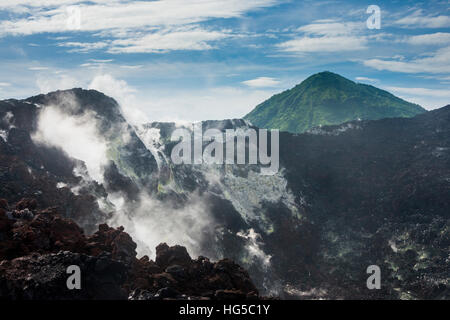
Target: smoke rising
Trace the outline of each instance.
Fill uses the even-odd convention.
[[[121,110],[128,123],[129,123],[135,126],[143,123],[150,122],[147,116],[139,107],[140,103],[133,94],[136,90],[129,86],[125,81],[116,79],[107,73],[102,75],[98,75],[94,77],[89,86],[90,89],[94,89],[104,93],[112,97],[118,101],[121,106]]]
[[[254,228],[251,228],[245,232],[238,232],[237,235],[247,240],[246,248],[250,257],[256,258],[263,266],[263,267],[268,268],[270,265],[271,256],[266,254],[261,248],[262,244],[263,246],[261,235],[255,232]]]
[[[124,226],[126,230],[138,244],[138,253],[154,257],[153,249],[161,242],[166,242],[171,245],[179,244],[185,246],[192,256],[206,254],[199,248],[205,236],[213,234],[214,224],[206,202],[200,196],[192,194],[182,207],[171,202],[158,200],[155,196],[150,195],[142,189],[136,202],[127,202],[126,197],[119,192],[109,192],[107,199],[108,203],[103,199],[98,199],[101,208],[106,209],[114,206],[113,217],[107,222],[113,226]],[[72,187],[71,191],[76,194],[88,180],[93,179],[100,183],[104,183],[104,168],[109,160],[113,160],[108,154],[110,143],[100,132],[100,123],[95,119],[99,116],[93,111],[86,110],[80,114],[66,111],[80,110],[80,106],[71,94],[61,93],[60,101],[65,106],[53,105],[44,106],[40,111],[36,131],[32,138],[36,142],[58,147],[65,151],[71,157],[83,161],[86,166],[87,171],[77,166],[74,170],[74,174],[83,178],[79,186]],[[122,143],[127,143],[129,136],[123,129],[119,134]]]
[[[81,160],[85,163],[90,177],[99,182],[103,182],[103,167],[107,162],[107,143],[98,133],[94,112],[86,112],[79,116],[69,115],[63,112],[56,106],[47,106],[40,113],[36,132],[32,139],[37,142],[59,147],[67,153],[70,157]]]
[[[121,195],[117,194],[108,195],[108,199],[116,206],[117,211],[109,222],[111,225],[120,226],[124,226],[125,230],[132,235],[134,240],[138,245],[138,255],[147,255],[154,259],[156,253],[152,250],[160,243],[165,242],[170,245],[178,244],[185,246],[191,256],[205,255],[201,245],[214,231],[214,222],[208,207],[203,198],[196,194],[191,195],[189,200],[181,207],[178,207],[169,201],[161,201],[143,192],[141,192],[138,205],[131,209],[134,212],[128,212],[130,207]],[[207,250],[209,255],[215,250]]]
[[[79,166],[74,169],[74,175],[82,177],[79,185],[71,185],[71,190],[74,194],[78,193],[94,180],[102,184],[108,193],[106,199],[103,194],[97,199],[100,209],[111,216],[106,223],[114,227],[123,226],[137,244],[138,256],[147,255],[154,260],[154,248],[162,242],[172,245],[184,245],[192,257],[207,256],[213,260],[224,258],[225,250],[228,258],[233,258],[262,275],[267,290],[275,288],[271,276],[271,256],[264,252],[264,244],[261,236],[252,229],[231,232],[234,241],[223,237],[226,226],[216,220],[212,202],[207,192],[202,194],[181,189],[172,173],[166,173],[166,182],[161,179],[163,171],[167,171],[172,165],[164,153],[165,144],[159,129],[144,130],[144,126],[137,125],[132,127],[118,118],[114,122],[88,107],[81,106],[75,96],[69,93],[61,93],[57,104],[42,106],[39,110],[36,133],[32,136],[35,142],[58,147],[65,151],[69,156],[84,162],[85,166]],[[264,188],[272,179],[275,186],[281,184],[273,177],[263,177],[265,183],[253,176],[257,174],[250,171],[247,178],[234,176],[230,171],[223,176],[218,168],[207,166],[200,166],[194,170],[205,178],[211,188],[218,188],[228,195],[227,199],[244,220],[252,215],[254,207],[248,199],[248,187],[259,192],[250,195],[252,199],[258,199],[261,194],[268,196],[275,190],[270,183],[268,191]],[[158,186],[158,192],[152,191],[134,171],[134,162],[121,162],[119,154],[129,155],[129,150],[123,146],[134,146],[131,135],[136,132],[136,139],[140,139],[146,149],[153,154],[157,162],[157,175],[149,175]],[[110,161],[114,161],[120,174],[131,180],[139,188],[136,196],[131,199],[126,189],[122,189],[120,182],[112,186],[115,180],[105,179],[105,171]],[[133,107],[122,103],[121,112],[137,110]],[[98,78],[96,84],[106,79]],[[231,242],[235,247],[229,249]],[[63,187],[59,182],[56,187]],[[134,117],[129,114],[125,118]],[[179,124],[174,127],[183,126]]]

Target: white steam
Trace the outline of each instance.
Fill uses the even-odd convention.
[[[15,128],[15,126],[13,124],[13,120],[14,116],[12,112],[10,111],[8,111],[3,118],[3,121],[8,125],[8,129]]]
[[[155,253],[153,250],[158,244],[165,242],[169,245],[173,245],[178,244],[186,247],[191,256],[195,257],[204,254],[200,248],[200,244],[204,241],[205,235],[210,234],[214,227],[214,223],[208,208],[204,200],[197,195],[193,195],[182,208],[174,208],[171,203],[160,201],[142,192],[140,196],[139,204],[130,215],[125,213],[126,204],[124,198],[117,194],[110,194],[107,199],[114,204],[118,210],[109,223],[114,226],[124,226],[125,230],[132,235],[133,239],[138,245],[138,255],[147,255],[155,259]]]
[[[155,159],[159,168],[161,168],[163,162],[167,162],[167,159],[164,154],[164,144],[161,143],[160,129],[156,128],[145,128],[141,125],[135,128],[137,134],[147,149],[151,152]]]
[[[237,235],[242,238],[246,239],[246,248],[249,256],[256,259],[267,269],[270,265],[271,255],[267,255],[261,248],[262,244],[263,246],[261,235],[255,232],[253,227],[245,232],[238,232]]]
[[[89,86],[89,89],[94,89],[103,93],[116,99],[121,106],[122,112],[128,123],[135,125],[150,122],[147,116],[139,107],[141,104],[133,94],[137,91],[128,85],[126,81],[116,79],[108,74],[105,74],[94,77]]]
[[[7,143],[8,133],[10,129],[15,127],[13,124],[13,120],[14,116],[12,112],[10,111],[8,111],[0,121],[1,121],[6,128],[6,130],[1,130],[0,128],[0,137]]]
[[[103,182],[103,167],[107,162],[106,151],[107,153],[107,142],[98,134],[97,125],[93,112],[87,112],[79,116],[70,116],[64,113],[55,106],[48,106],[41,111],[38,121],[37,130],[32,139],[37,142],[59,147],[65,151],[70,157],[81,160],[85,163],[90,177],[100,182]]]
[[[200,248],[206,235],[212,234],[215,226],[205,199],[195,194],[191,195],[189,200],[181,207],[175,207],[172,203],[160,201],[149,195],[145,191],[141,191],[138,201],[129,203],[121,193],[109,193],[107,199],[97,199],[101,209],[108,211],[112,208],[114,212],[113,216],[108,222],[112,227],[124,226],[126,232],[130,234],[138,246],[138,251],[140,255],[146,254],[154,258],[153,250],[160,242],[165,242],[171,245],[179,244],[185,246],[193,257],[204,253]],[[75,115],[71,112],[65,112],[62,106],[50,105],[42,108],[39,114],[36,133],[32,136],[35,142],[58,147],[65,151],[70,157],[81,160],[85,163],[87,171],[82,167],[74,168],[74,174],[83,178],[79,185],[71,187],[71,191],[75,194],[87,183],[93,179],[103,184],[104,167],[110,159],[108,155],[109,144],[106,137],[100,135],[99,124],[93,111],[87,111],[80,115]],[[155,147],[154,152],[164,147],[158,143],[160,137],[154,129],[146,135],[146,147]],[[79,111],[79,106],[73,96],[67,94],[60,97],[67,109]],[[126,143],[130,139],[129,132],[115,127],[114,132],[120,131],[121,143]],[[64,187],[64,183],[58,183],[57,188]]]
[[[1,130],[0,128],[0,137],[6,142],[7,142],[7,138],[8,134],[5,130]]]
[[[220,237],[217,223],[211,211],[207,196],[201,196],[195,193],[185,194],[188,198],[183,204],[158,199],[153,195],[149,195],[142,186],[136,201],[127,201],[128,198],[119,192],[109,193],[107,198],[97,198],[100,209],[113,215],[106,223],[114,227],[123,226],[137,244],[138,256],[147,255],[154,259],[155,255],[154,248],[162,242],[172,245],[178,244],[186,247],[192,258],[201,255],[208,256],[212,259],[222,258],[223,250],[217,242]],[[112,126],[108,132],[100,131],[100,122],[95,118],[99,116],[93,111],[86,111],[80,115],[74,115],[82,111],[72,95],[61,95],[62,106],[54,105],[45,106],[40,109],[36,132],[32,138],[37,142],[59,147],[71,157],[83,161],[87,167],[80,166],[74,169],[74,174],[83,178],[79,185],[70,187],[74,195],[93,178],[103,184],[104,167],[115,153],[111,151],[124,152],[113,145],[118,143],[116,137],[120,140],[119,144],[126,144],[131,138],[128,126]],[[224,198],[230,201],[244,219],[254,217],[252,213],[262,198],[272,200],[271,195],[276,194],[275,201],[280,198],[289,199],[286,195],[286,188],[279,176],[257,180],[259,176],[250,171],[247,178],[237,177],[228,169],[224,177],[217,168],[201,166],[200,170],[211,185],[222,187]],[[164,147],[159,130],[155,128],[146,129],[136,124],[137,118],[146,119],[139,116],[138,108],[122,105],[122,111],[126,119],[135,123],[134,129],[148,150],[155,156],[159,167],[171,162],[164,154]],[[252,229],[248,229],[236,234],[245,241],[243,260],[257,265],[267,272],[271,267],[271,256],[264,252],[261,236]],[[111,76],[101,76],[94,79],[91,86],[99,90],[103,86],[109,86],[109,90],[115,91],[114,97],[122,96],[117,101],[125,101],[130,92],[123,88],[124,83],[116,82]],[[161,191],[184,193],[180,189],[173,187],[177,180],[173,176],[168,184],[161,186]],[[116,163],[119,171],[130,172],[130,168],[123,168],[120,163]],[[132,173],[127,175],[140,187],[140,183]],[[66,187],[65,183],[58,183],[57,188]],[[270,226],[263,226],[270,230]]]

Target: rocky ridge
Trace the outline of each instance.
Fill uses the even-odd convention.
[[[259,295],[247,272],[233,261],[225,259],[213,263],[206,257],[191,258],[185,247],[176,245],[171,247],[162,242],[156,249],[156,258],[154,262],[146,256],[136,258],[136,244],[122,227],[112,228],[105,224],[100,224],[97,231],[90,236],[86,236],[81,228],[74,221],[61,217],[55,208],[39,210],[35,199],[24,199],[10,206],[5,199],[0,199],[0,237],[2,244],[0,251],[0,299],[16,300],[101,299],[139,299],[149,300],[172,299],[258,299]],[[81,270],[81,290],[69,290],[66,285],[67,276],[66,270],[69,265],[78,265]]]

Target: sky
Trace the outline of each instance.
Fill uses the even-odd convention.
[[[242,117],[267,98],[294,86],[315,73],[327,70],[340,74],[354,81],[374,85],[409,101],[417,103],[429,110],[450,104],[450,1],[370,1],[214,0],[166,0],[150,1],[128,0],[0,0],[0,99],[15,98],[19,99],[56,90],[77,87],[96,89],[115,98],[127,112],[130,122],[169,121],[193,121]],[[373,12],[366,12],[370,5],[376,5],[380,10],[380,28],[374,28]]]

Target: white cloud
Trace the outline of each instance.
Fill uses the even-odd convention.
[[[112,97],[117,100],[121,107],[123,113],[128,122],[134,125],[149,122],[149,119],[145,113],[141,110],[141,106],[146,105],[141,102],[143,101],[138,101],[134,95],[136,90],[128,85],[125,80],[118,80],[108,74],[105,74],[94,77],[89,86],[89,89],[94,89]]]
[[[246,74],[264,74],[269,75],[275,70],[272,66],[249,63],[241,64],[231,64],[223,62],[183,62],[179,61],[145,62],[139,67],[131,68],[124,67],[118,62],[105,63],[101,68],[93,68],[68,65],[59,67],[48,65],[48,70],[37,72],[27,69],[34,64],[16,62],[0,61],[0,69],[4,73],[1,81],[8,82],[10,78],[14,80],[9,88],[0,90],[0,96],[5,99],[10,98],[26,98],[32,95],[58,90],[69,89],[76,87],[97,89],[113,97],[126,108],[135,106],[142,110],[142,114],[134,117],[125,116],[139,121],[130,120],[130,122],[185,120],[192,121],[241,117],[252,110],[255,106],[279,91],[281,87],[269,88],[255,88],[244,86],[239,83],[235,86],[228,83],[235,82],[227,76],[233,74],[239,77]],[[110,84],[122,80],[126,88],[122,89]],[[98,77],[108,74],[112,80],[105,77],[101,82]],[[84,63],[90,63],[90,59],[86,59]],[[298,77],[293,83],[297,83]]]
[[[209,50],[215,48],[210,42],[221,40],[226,38],[234,36],[227,31],[211,31],[203,29],[199,27],[191,27],[168,28],[144,34],[138,31],[135,35],[131,33],[127,33],[127,37],[110,41],[89,42],[85,43],[79,42],[69,42],[59,43],[58,46],[65,47],[75,47],[67,52],[75,52],[84,53],[107,48],[107,52],[112,54],[129,53],[161,53],[178,50]]]
[[[112,97],[118,101],[127,120],[135,125],[147,122],[156,121],[196,121],[218,119],[225,119],[241,117],[249,112],[257,105],[276,93],[278,90],[264,90],[260,88],[239,88],[226,86],[203,88],[194,90],[180,88],[176,89],[170,88],[166,90],[159,88],[152,89],[148,88],[144,91],[137,90],[125,81],[116,78],[110,74],[95,75],[89,86],[90,89],[95,89]]]
[[[128,1],[124,0],[109,1],[103,0],[87,1],[65,0],[61,1],[49,0],[36,1],[32,3],[20,0],[16,0],[0,6],[12,14],[10,20],[0,21],[0,36],[11,35],[28,35],[42,33],[96,32],[93,37],[108,37],[112,40],[107,40],[83,42],[62,42],[57,45],[65,47],[73,47],[68,52],[87,52],[95,50],[107,49],[109,53],[162,52],[173,50],[207,50],[215,47],[209,42],[219,40],[232,36],[228,30],[209,30],[191,25],[219,18],[234,18],[243,16],[246,12],[260,8],[267,7],[275,4],[277,0],[230,0],[226,1],[215,0]],[[80,30],[70,30],[67,25],[69,18],[68,5],[76,5],[79,10],[81,19]],[[19,7],[25,8],[26,15],[21,11]]]
[[[11,86],[11,84],[6,82],[0,82],[0,87],[7,87]]]
[[[385,88],[389,89],[388,90],[396,92],[405,94],[418,95],[436,97],[442,97],[449,98],[450,100],[450,90],[431,89],[427,88],[401,87],[390,86]]]
[[[36,80],[36,84],[39,89],[39,93],[47,93],[52,91],[70,89],[77,87],[82,87],[84,83],[78,79],[69,75],[64,74],[58,75],[43,74],[38,76]]]
[[[331,36],[345,35],[354,34],[360,31],[364,27],[364,23],[348,22],[336,22],[332,20],[325,20],[320,21],[315,21],[314,23],[303,26],[297,29],[297,31],[302,32],[306,34],[312,35]]]
[[[40,66],[36,67],[29,67],[28,69],[32,71],[39,71],[48,70],[48,67],[45,67]]]
[[[378,70],[387,70],[396,72],[411,73],[450,73],[450,46],[438,50],[431,55],[423,58],[418,58],[407,61],[374,59],[365,60],[363,64]]]
[[[220,40],[231,36],[230,32],[222,31],[211,31],[203,29],[199,27],[191,27],[181,27],[173,29],[166,29],[133,38],[123,39],[118,39],[113,41],[111,46],[108,50],[109,53],[133,53],[164,52],[172,50],[208,50],[214,48],[207,42]]]
[[[409,43],[409,44],[420,45],[442,45],[449,44],[450,42],[450,33],[436,32],[438,33],[429,34],[417,35],[411,36],[404,40],[402,41]]]
[[[242,83],[250,87],[260,88],[261,87],[273,87],[277,86],[280,82],[277,80],[273,78],[269,77],[258,77],[258,78],[250,80],[244,81]]]
[[[415,87],[405,87],[387,86],[383,88],[394,93],[405,100],[413,102],[418,104],[429,110],[439,108],[449,104],[450,102],[450,90],[442,89],[434,89]]]
[[[59,43],[58,46],[63,47],[72,47],[75,48],[68,51],[70,52],[74,52],[85,53],[90,51],[102,49],[108,46],[107,42],[102,41],[100,42],[67,42]]]
[[[80,65],[80,67],[87,68],[95,69],[102,68],[103,68],[104,64],[100,63],[84,63]]]
[[[139,101],[145,102],[145,109],[153,121],[191,121],[191,122],[204,120],[223,119],[238,118],[243,116],[249,112],[257,105],[277,92],[273,90],[251,89],[246,89],[222,86],[195,90],[178,90],[175,96],[173,90],[161,90],[147,91],[146,95],[139,98]]]
[[[95,1],[91,4],[82,3],[78,7],[81,11],[81,31],[100,31],[110,29],[123,29],[167,26],[174,25],[184,25],[204,21],[215,18],[228,18],[239,17],[248,11],[273,5],[277,2],[273,0],[231,0],[227,1],[217,0],[177,0],[163,1]],[[36,5],[30,9],[33,17],[1,22],[0,29],[2,34],[28,34],[48,32],[59,32],[66,29],[66,23],[68,16],[65,5],[77,4],[83,1],[75,1],[66,0],[60,5],[55,1],[40,1],[41,6]],[[24,3],[24,1],[16,1],[11,4],[3,7],[10,8]],[[50,9],[46,8],[45,3],[57,7]]]
[[[142,65],[120,65],[119,67],[124,69],[135,70],[140,69],[144,66]]]
[[[336,22],[332,20],[322,20],[298,28],[297,31],[303,33],[303,36],[286,41],[277,45],[279,49],[285,52],[297,53],[318,52],[328,52],[353,51],[366,49],[367,41],[366,37],[359,35],[363,25],[362,23],[346,22]]]
[[[395,24],[410,28],[445,28],[450,27],[450,16],[446,15],[425,15],[423,10],[419,9],[411,14],[396,21]]]
[[[294,53],[317,52],[329,52],[350,51],[361,50],[366,49],[367,40],[362,37],[346,36],[342,36],[332,37],[325,36],[321,37],[304,37],[290,40],[277,45],[282,51]]]
[[[88,61],[95,63],[107,63],[112,62],[115,60],[111,59],[89,59]]]
[[[28,7],[50,7],[64,5],[72,5],[84,2],[83,0],[35,0],[31,1],[27,0],[8,0],[0,4],[0,9],[10,9],[21,6]],[[90,2],[94,3],[98,3],[119,2],[116,0],[90,0]]]
[[[355,80],[359,81],[374,82],[378,82],[379,80],[377,79],[365,77],[356,77]]]
[[[102,68],[107,64],[114,61],[113,59],[88,59],[86,63],[80,64],[80,67],[91,68],[93,69]]]

